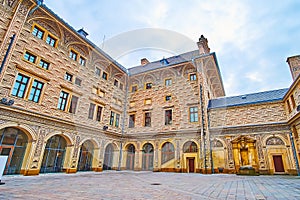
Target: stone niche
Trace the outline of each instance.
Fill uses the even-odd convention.
[[[236,172],[239,174],[248,175],[257,175],[258,169],[257,160],[258,158],[256,148],[256,140],[253,139],[249,137],[243,136],[241,136],[231,141],[232,143],[234,160]]]

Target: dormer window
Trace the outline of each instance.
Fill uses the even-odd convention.
[[[72,60],[76,61],[77,59],[77,55],[78,55],[75,51],[71,50],[70,51],[69,56]]]
[[[152,83],[146,83],[145,89],[146,88],[147,89],[151,89],[152,87]]]

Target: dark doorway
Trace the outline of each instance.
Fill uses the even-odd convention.
[[[277,155],[275,156],[274,154],[273,158],[275,170],[275,172],[285,172],[284,169],[282,158],[282,157],[281,155]]]
[[[135,148],[133,144],[130,144],[127,149],[127,153],[126,168],[128,170],[134,170],[134,166],[135,154]]]
[[[190,173],[194,173],[195,171],[195,161],[194,163],[195,159],[193,158],[188,158],[188,162],[189,170],[188,172]]]

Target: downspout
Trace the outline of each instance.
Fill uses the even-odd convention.
[[[16,34],[13,34],[13,36],[9,38],[11,39],[7,50],[3,60],[1,64],[0,71],[0,76],[1,74],[5,64],[10,51],[13,43],[15,39]]]
[[[125,99],[123,113],[122,123],[121,134],[120,149],[119,154],[119,158],[118,167],[117,171],[120,171],[121,169],[122,155],[123,143],[125,128],[125,121],[127,113],[127,106],[128,90],[128,77],[129,75],[127,71],[126,78],[125,95]]]
[[[37,3],[36,7],[35,7],[29,12],[28,16],[31,16],[29,15],[33,14],[33,12],[35,12],[42,4],[43,6],[43,0],[36,0],[36,4]]]

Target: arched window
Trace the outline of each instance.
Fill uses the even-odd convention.
[[[82,145],[80,149],[80,154],[78,164],[78,171],[88,171],[92,170],[92,164],[93,156],[94,146],[92,142],[90,141],[85,141]]]
[[[222,142],[216,139],[212,141],[212,145],[214,148],[218,148],[223,147],[223,146]]]
[[[163,144],[161,153],[162,161],[161,160],[162,164],[163,164],[173,159],[174,159],[175,155],[174,146],[172,143],[168,142],[167,142]]]
[[[104,170],[111,170],[113,165],[113,158],[114,148],[112,144],[108,144],[105,150],[104,162],[103,167]]]
[[[126,168],[128,170],[134,170],[134,166],[135,154],[135,146],[133,144],[129,144],[131,145],[128,145],[127,150]]]
[[[276,136],[272,137],[271,136],[268,140],[267,138],[266,145],[284,145],[284,142],[278,137],[274,137]]]
[[[153,170],[153,161],[154,153],[154,149],[152,145],[153,144],[147,143],[143,146],[143,148],[142,153],[143,151],[142,162],[142,169],[145,170]]]
[[[42,173],[57,172],[61,172],[63,169],[63,165],[65,153],[65,151],[67,144],[66,140],[63,137],[58,135],[55,135],[48,139],[45,150],[44,154],[41,168],[40,172]]]
[[[22,131],[18,129],[14,128],[5,128],[1,130],[0,131],[0,155],[4,155],[9,157],[8,158],[4,172],[4,174],[19,174],[20,172],[23,161],[24,156],[27,145],[28,139],[27,135]]]
[[[187,141],[184,145],[183,149],[184,153],[192,153],[197,152],[197,146],[194,142],[190,141],[188,143]]]

